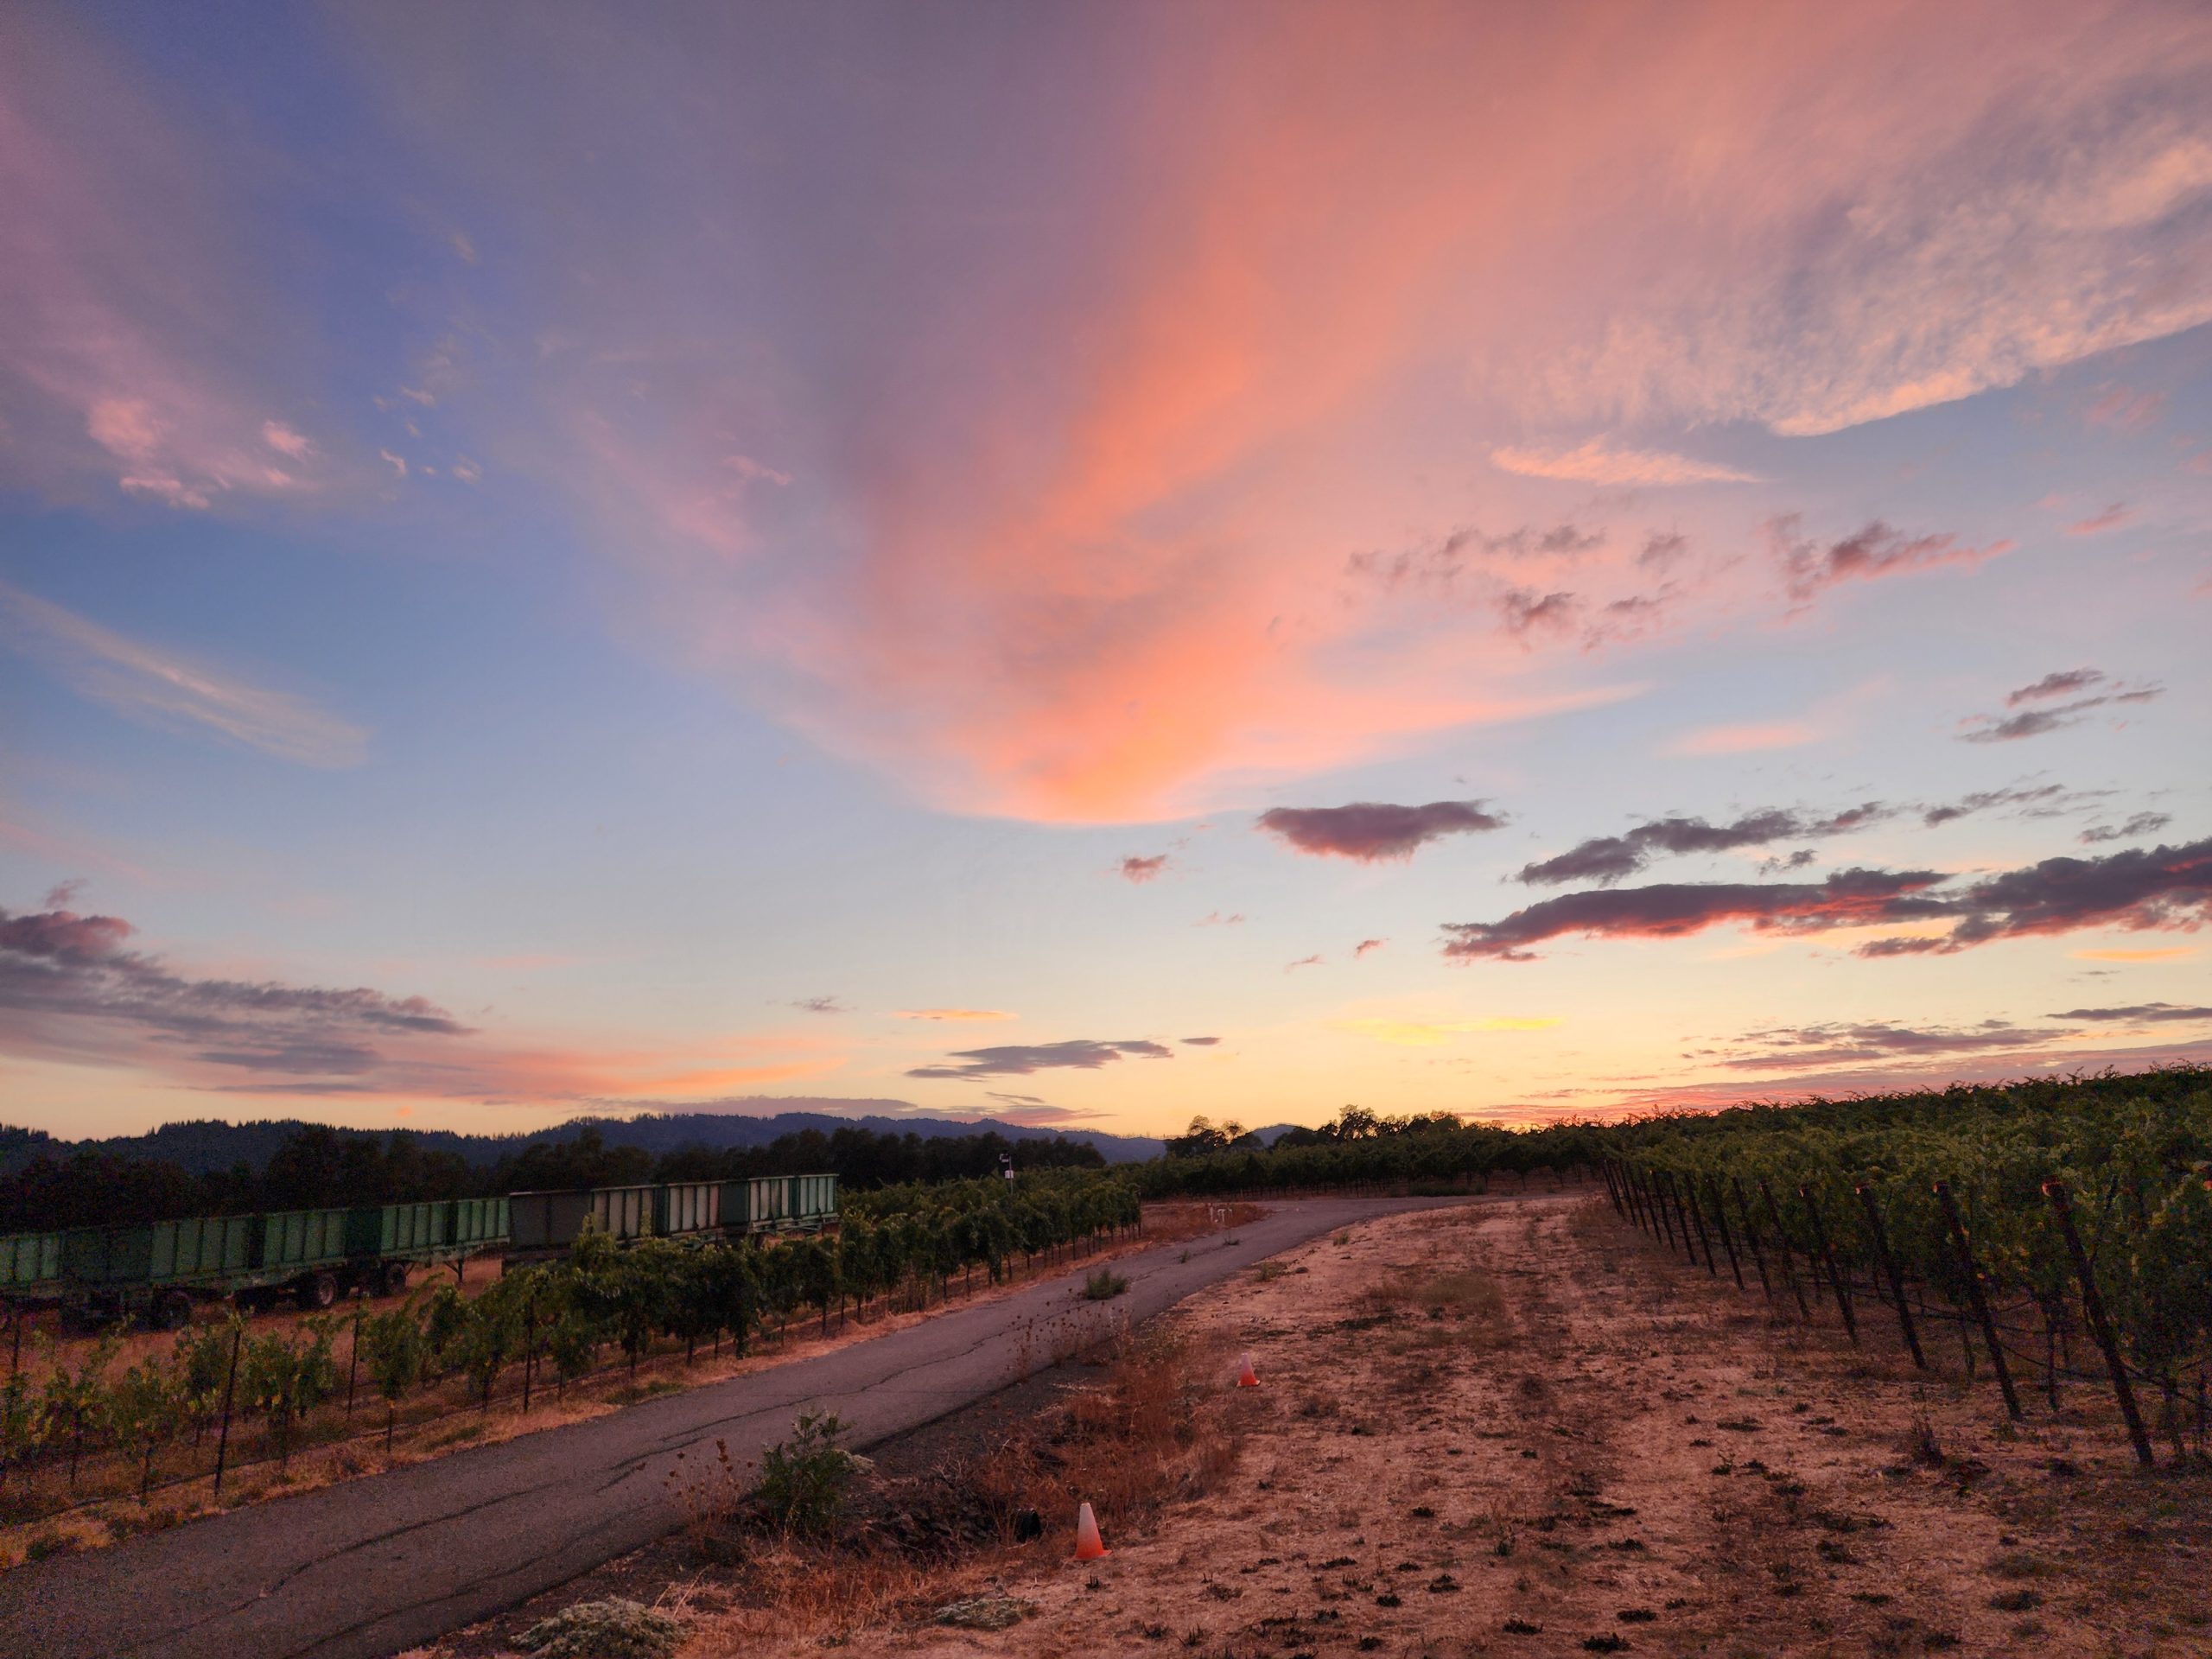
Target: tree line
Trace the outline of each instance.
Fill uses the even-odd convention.
[[[1003,1154],[1021,1169],[1102,1168],[1105,1160],[1093,1146],[1050,1136],[1011,1140],[997,1133],[937,1137],[876,1132],[857,1125],[787,1134],[762,1147],[726,1149],[690,1148],[658,1154],[607,1141],[601,1129],[589,1126],[572,1138],[535,1141],[488,1166],[474,1166],[452,1150],[431,1147],[404,1129],[378,1135],[309,1125],[292,1131],[263,1166],[195,1173],[169,1160],[87,1149],[63,1156],[43,1155],[0,1180],[0,1234],[141,1224],[192,1217],[493,1196],[513,1192],[830,1172],[849,1191],[976,1178],[997,1172]]]

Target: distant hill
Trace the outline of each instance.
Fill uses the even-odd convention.
[[[996,1132],[1010,1140],[1052,1138],[1093,1145],[1109,1163],[1141,1161],[1163,1154],[1161,1140],[1084,1129],[1060,1130],[1022,1126],[988,1117],[974,1122],[906,1116],[912,1109],[898,1100],[809,1099],[762,1099],[757,1105],[780,1109],[768,1115],[737,1110],[654,1115],[629,1118],[582,1116],[548,1128],[505,1135],[474,1135],[443,1130],[410,1131],[426,1150],[453,1152],[474,1166],[488,1166],[531,1144],[566,1142],[594,1128],[610,1147],[635,1147],[656,1155],[692,1147],[719,1150],[764,1147],[782,1135],[810,1129],[828,1134],[841,1127],[857,1126],[879,1134],[938,1138]],[[147,1135],[67,1142],[40,1131],[0,1126],[0,1174],[16,1173],[41,1156],[67,1157],[82,1149],[167,1161],[198,1176],[227,1171],[239,1165],[259,1170],[303,1122],[287,1118],[236,1123],[208,1119],[166,1124]]]

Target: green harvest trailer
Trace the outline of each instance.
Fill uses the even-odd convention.
[[[650,1236],[681,1239],[756,1236],[797,1230],[817,1231],[836,1224],[838,1217],[837,1177],[827,1173],[588,1189],[518,1192],[510,1196],[512,1230],[510,1260],[541,1259],[564,1252],[587,1232],[603,1234],[623,1244]]]
[[[390,1294],[404,1289],[413,1267],[439,1263],[462,1264],[470,1255],[505,1247],[507,1210],[505,1198],[310,1209],[255,1215],[188,1218],[137,1226],[72,1229],[58,1235],[59,1275],[47,1296],[86,1323],[139,1316],[168,1329],[184,1323],[196,1301],[227,1298],[251,1300],[289,1293],[307,1308],[328,1307],[349,1289]],[[0,1294],[26,1297],[0,1281]]]

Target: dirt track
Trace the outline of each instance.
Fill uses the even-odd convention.
[[[1871,1309],[1859,1351],[1834,1331],[1770,1318],[1761,1298],[1663,1257],[1585,1196],[1390,1217],[1289,1251],[1274,1266],[1202,1294],[1174,1315],[1203,1339],[1254,1352],[1265,1385],[1249,1414],[1243,1464],[1211,1497],[1166,1513],[1141,1536],[1109,1528],[1109,1558],[1074,1564],[1062,1535],[948,1575],[945,1595],[1003,1592],[1036,1603],[1036,1616],[1001,1633],[950,1631],[921,1622],[787,1629],[764,1640],[759,1616],[700,1618],[683,1659],[853,1648],[856,1659],[1188,1651],[1208,1659],[1609,1651],[1745,1656],[1964,1653],[2180,1656],[2212,1651],[2212,1482],[2203,1471],[2143,1478],[2087,1389],[2056,1420],[2043,1408],[2011,1430],[1992,1387],[1915,1376]]]

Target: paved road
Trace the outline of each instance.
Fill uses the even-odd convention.
[[[1143,1319],[1245,1266],[1349,1222],[1436,1200],[1314,1199],[1282,1204],[1229,1244],[1217,1237],[1147,1250],[1116,1264],[1131,1282],[1126,1296],[1096,1305],[1073,1296],[1081,1271],[817,1357],[429,1463],[249,1507],[101,1551],[33,1563],[0,1575],[0,1655],[47,1659],[379,1659],[502,1610],[673,1529],[681,1517],[664,1485],[677,1452],[727,1439],[733,1456],[749,1459],[785,1433],[800,1408],[828,1407],[855,1427],[853,1443],[864,1446],[937,1419],[1018,1381],[1027,1370],[1123,1319]]]

